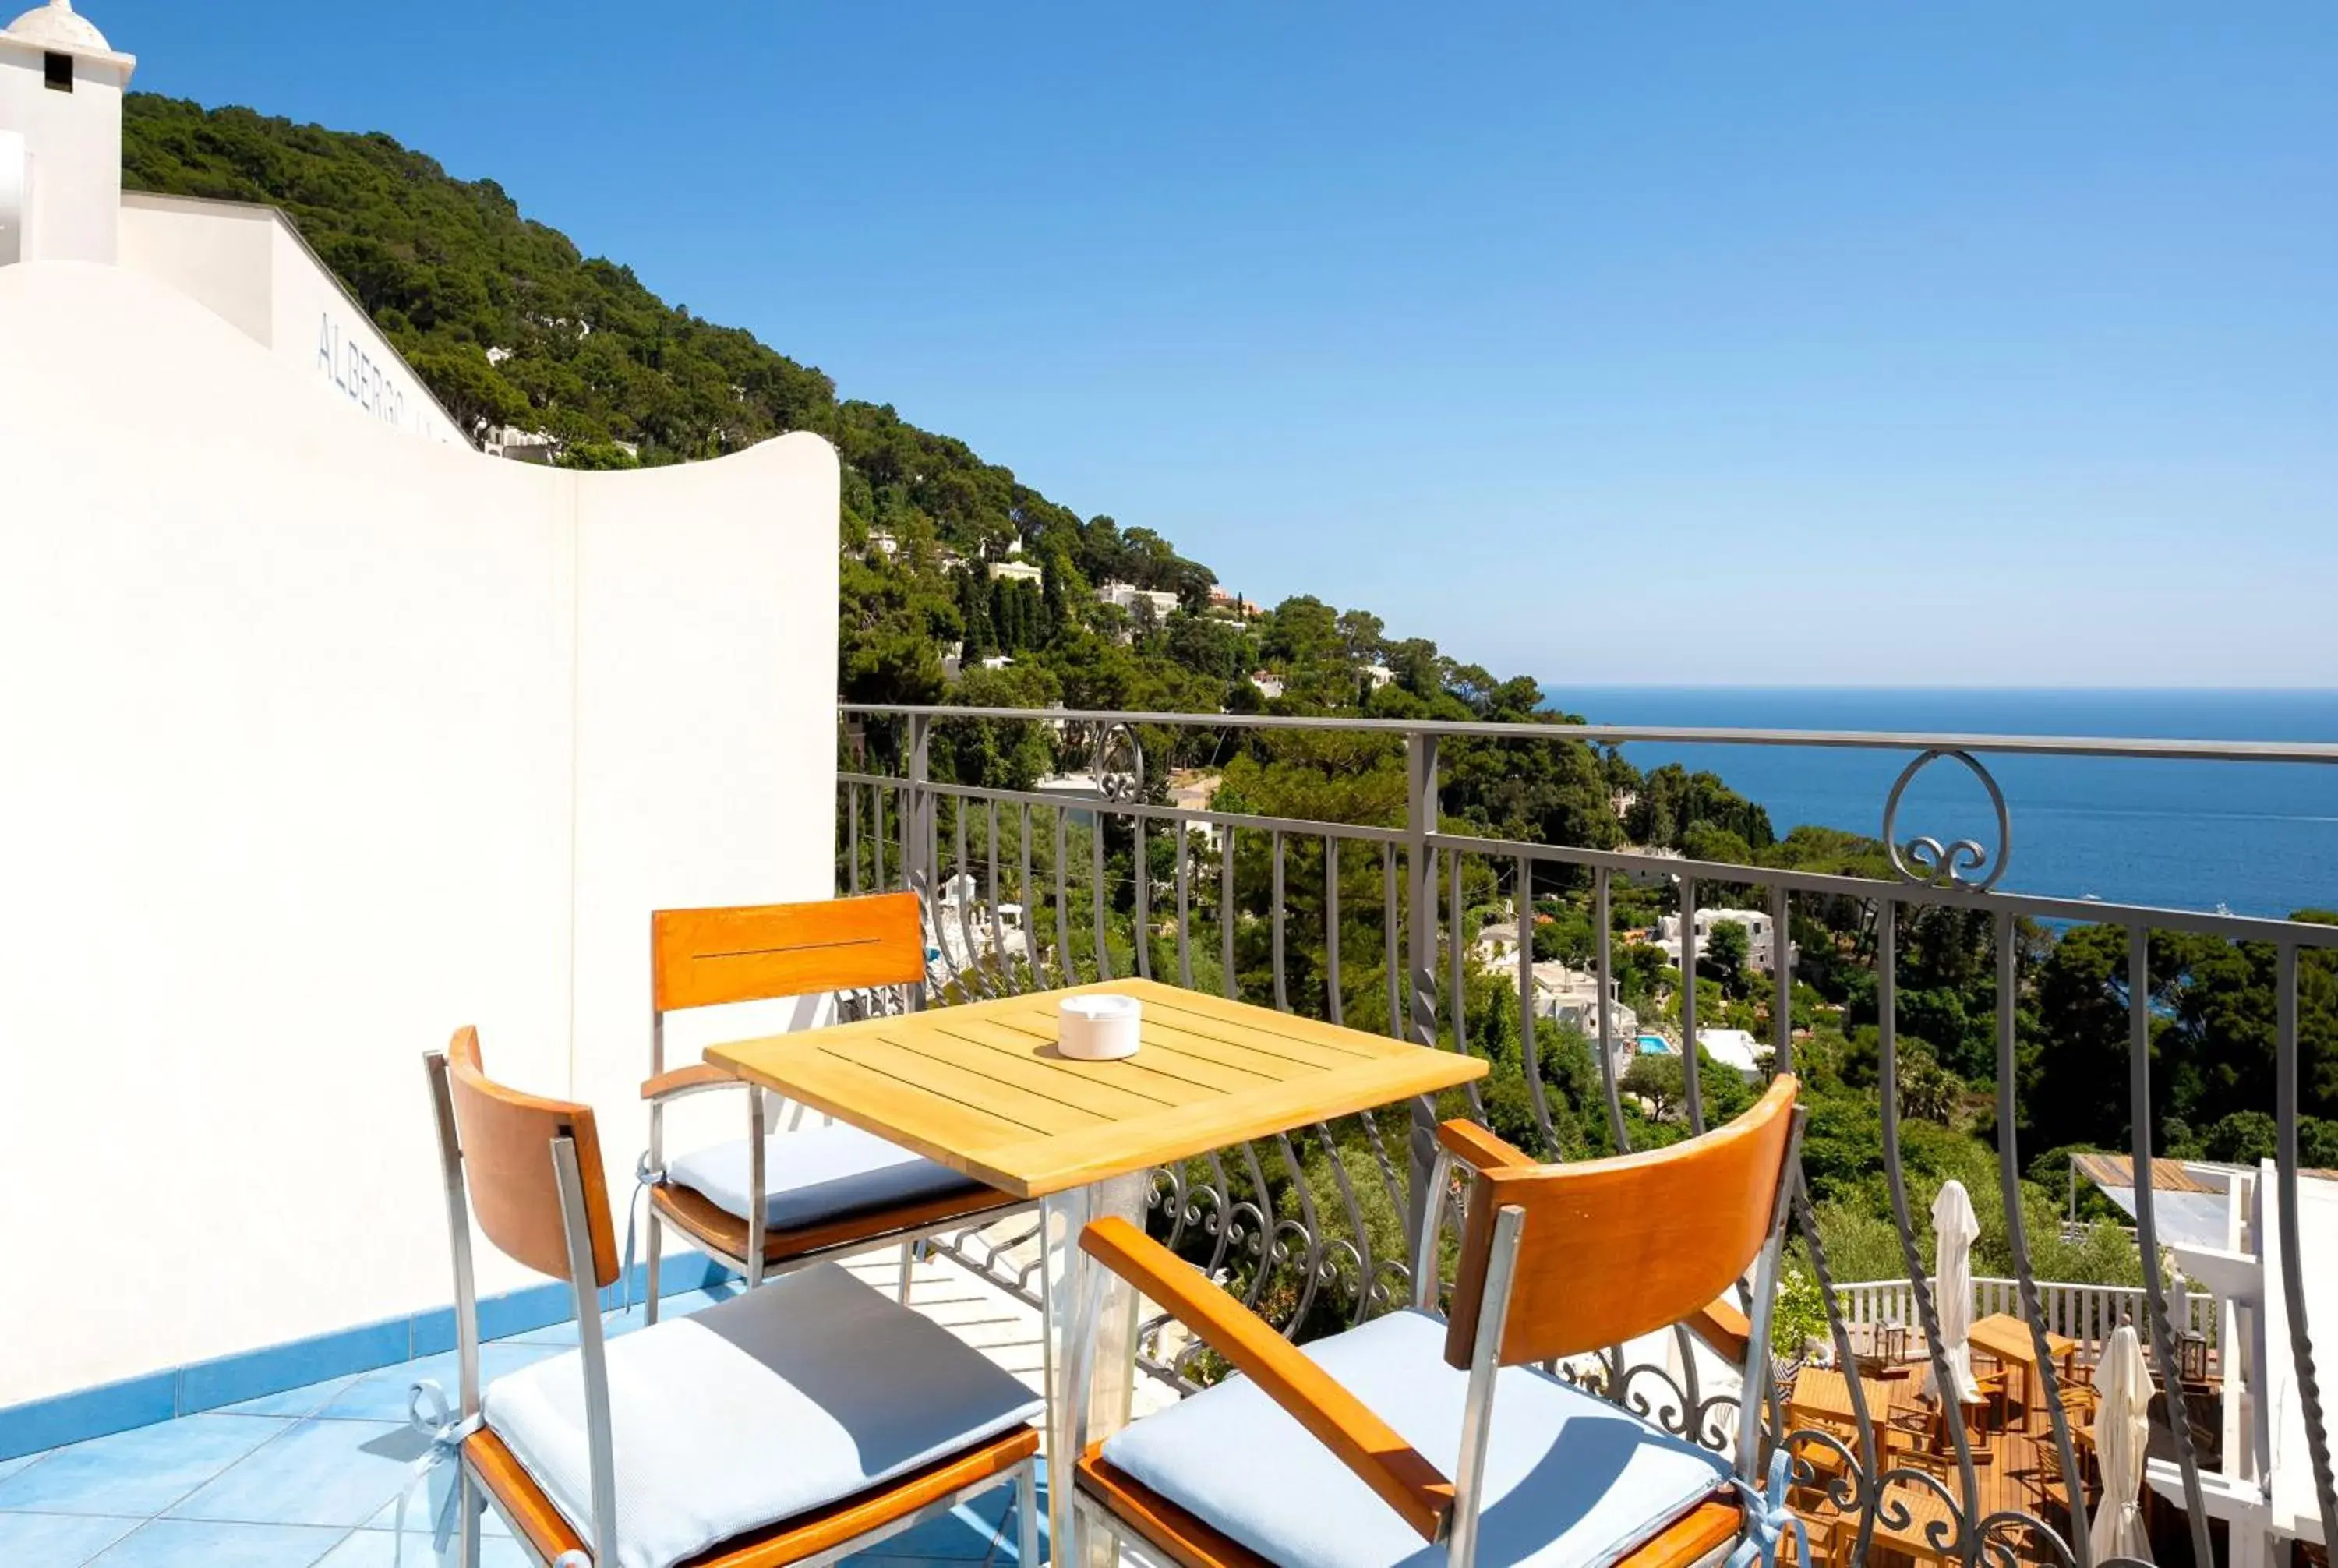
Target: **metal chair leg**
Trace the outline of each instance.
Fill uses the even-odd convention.
[[[1040,1520],[1036,1481],[1036,1461],[1027,1461],[1017,1476],[1016,1505],[1018,1522],[1018,1563],[1021,1568],[1036,1568],[1039,1559],[1039,1534]]]
[[[899,1248],[898,1299],[904,1308],[909,1305],[917,1246],[915,1242],[904,1241]]]
[[[459,1568],[479,1568],[482,1548],[481,1521],[486,1501],[471,1475],[468,1465],[458,1462],[458,1505],[460,1523],[457,1562]]]
[[[1058,1523],[1068,1522],[1069,1539],[1056,1538],[1051,1541],[1050,1568],[1059,1562],[1074,1568],[1086,1568],[1095,1528],[1089,1509],[1076,1500]],[[1051,1478],[1051,1485],[1064,1483]]]
[[[654,1210],[651,1207],[647,1220],[644,1311],[645,1324],[653,1326],[658,1322],[661,1285],[662,1229]]]

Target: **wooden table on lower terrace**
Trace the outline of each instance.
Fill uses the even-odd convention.
[[[1842,1372],[1822,1367],[1804,1367],[1796,1373],[1789,1401],[1793,1411],[1806,1411],[1826,1424],[1852,1426],[1856,1419],[1847,1379]],[[1912,1379],[1863,1377],[1858,1381],[1870,1419],[1880,1427],[1893,1416],[1906,1415],[1917,1406],[1916,1387]]]
[[[2003,1511],[2039,1516],[2067,1532],[2066,1490],[2051,1445],[2016,1432],[1995,1432],[1976,1439],[1974,1473],[1979,1504],[1969,1514],[1975,1520]],[[1959,1527],[1949,1502],[1923,1482],[1901,1479],[1887,1487],[1884,1506],[1906,1509],[1906,1524],[1888,1526],[1880,1512],[1872,1540],[1873,1551],[1930,1564],[1958,1560],[1934,1544],[1932,1531],[1953,1542]],[[1834,1431],[1855,1456],[1860,1451],[1848,1384],[1840,1371],[1806,1367],[1796,1375],[1790,1398],[1790,1429],[1810,1425]],[[1886,1429],[1892,1421],[1929,1410],[1913,1378],[1860,1379],[1875,1437],[1877,1460],[1886,1470],[1913,1468],[1913,1459],[1904,1449],[1886,1454]],[[1961,1473],[1952,1455],[1933,1462],[1950,1495],[1962,1495]],[[2048,1549],[2016,1540],[2012,1544],[2016,1557],[2047,1563],[2058,1561]],[[1834,1517],[1831,1509],[1797,1509],[1818,1523]],[[1795,1448],[1806,1460],[1825,1458],[1816,1446],[1805,1444]],[[1856,1529],[1856,1514],[1846,1517],[1846,1527]]]
[[[1018,1197],[1041,1200],[1046,1255],[1042,1289],[1048,1326],[1051,1450],[1060,1481],[1050,1492],[1055,1541],[1071,1541],[1073,1412],[1085,1401],[1092,1441],[1126,1421],[1135,1348],[1135,1297],[1116,1289],[1103,1317],[1097,1363],[1113,1373],[1086,1392],[1065,1387],[1064,1331],[1093,1265],[1076,1247],[1081,1229],[1107,1212],[1143,1223],[1144,1173],[1155,1166],[1459,1085],[1486,1073],[1484,1061],[1160,984],[1131,979],[940,1008],[710,1047],[705,1059],[744,1079],[885,1138]],[[1141,1001],[1140,1051],[1110,1063],[1073,1060],[1057,1050],[1057,1006],[1065,996],[1117,993]]]
[[[2021,1370],[2025,1426],[2040,1407],[2041,1390],[2036,1342],[2029,1324],[2019,1317],[1999,1314],[1979,1318],[1970,1327],[1969,1342],[1973,1349],[1993,1356],[2005,1367]],[[2074,1361],[2080,1346],[2077,1340],[2049,1332],[2045,1337],[2048,1356],[2054,1367],[2058,1387],[2068,1387],[2074,1379]]]

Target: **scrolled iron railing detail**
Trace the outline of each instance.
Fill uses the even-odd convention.
[[[1840,1435],[1818,1428],[1797,1428],[1785,1433],[1778,1441],[1791,1456],[1789,1478],[1793,1485],[1817,1492],[1840,1517],[1848,1517],[1864,1510],[1864,1470]],[[1822,1467],[1809,1454],[1812,1449],[1836,1456],[1838,1464]]]
[[[1978,1555],[1979,1538],[1976,1523],[1971,1520],[1958,1493],[1951,1490],[1944,1478],[1909,1465],[1883,1469],[1876,1477],[1876,1489],[1871,1510],[1878,1525],[1896,1533],[1908,1531],[1915,1523],[1913,1504],[1898,1489],[1904,1485],[1913,1490],[1933,1492],[1945,1506],[1946,1516],[1928,1519],[1920,1532],[1929,1555],[1972,1563]],[[1969,1483],[1963,1496],[1975,1494]]]
[[[1096,727],[1089,755],[1090,772],[1104,800],[1115,803],[1131,802],[1141,799],[1144,779],[1144,760],[1142,744],[1134,727],[1125,721],[1110,721]]]
[[[2048,1560],[2058,1568],[2078,1568],[2078,1560],[2069,1543],[2042,1517],[2029,1510],[1997,1511],[1981,1517],[1975,1528],[1977,1553],[1997,1568],[2019,1568],[2024,1563],[2038,1561],[2037,1556],[2026,1557],[2017,1549],[2020,1540],[2041,1544]],[[2074,1534],[2082,1540],[2087,1533],[2078,1530]]]
[[[1994,887],[2003,877],[2009,864],[2012,844],[2010,812],[2003,792],[1991,773],[1968,750],[1934,748],[1923,751],[1899,774],[1886,799],[1881,836],[1895,872],[1910,882],[1934,887],[1966,887],[1980,892]],[[1935,761],[1951,758],[1971,771],[1987,790],[1998,821],[1998,846],[1994,858],[1979,841],[1964,838],[1945,843],[1937,837],[1919,835],[1903,841],[1898,838],[1897,820],[1904,794],[1914,779]],[[1966,873],[1985,870],[1987,874],[1976,879]]]

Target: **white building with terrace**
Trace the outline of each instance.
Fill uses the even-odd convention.
[[[1109,582],[1099,586],[1096,592],[1100,601],[1135,613],[1139,603],[1147,606],[1156,618],[1164,621],[1180,607],[1180,599],[1174,593],[1144,589],[1125,583]]]
[[[1757,973],[1770,974],[1774,966],[1773,926],[1771,916],[1763,910],[1732,908],[1699,908],[1695,916],[1695,935],[1701,953],[1704,948],[1716,926],[1724,923],[1743,929],[1747,938],[1746,965]],[[1655,945],[1675,966],[1680,963],[1683,946],[1681,916],[1675,914],[1659,916]]]

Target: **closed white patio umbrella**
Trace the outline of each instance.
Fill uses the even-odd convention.
[[[1943,1184],[1930,1210],[1936,1235],[1936,1307],[1941,1336],[1940,1349],[1950,1383],[1950,1399],[1942,1400],[1937,1370],[1927,1368],[1926,1396],[1942,1406],[1944,1419],[1960,1418],[1950,1406],[1979,1403],[1981,1395],[1972,1371],[1969,1337],[1973,1318],[1970,1250],[1979,1233],[1978,1220],[1967,1192],[1960,1181],[1951,1180]]]
[[[2088,1527],[2093,1557],[2097,1561],[2117,1557],[2152,1561],[2139,1503],[2148,1441],[2148,1413],[2155,1388],[2134,1327],[2124,1324],[2114,1332],[2091,1376],[2099,1397],[2092,1428],[2104,1489]]]

